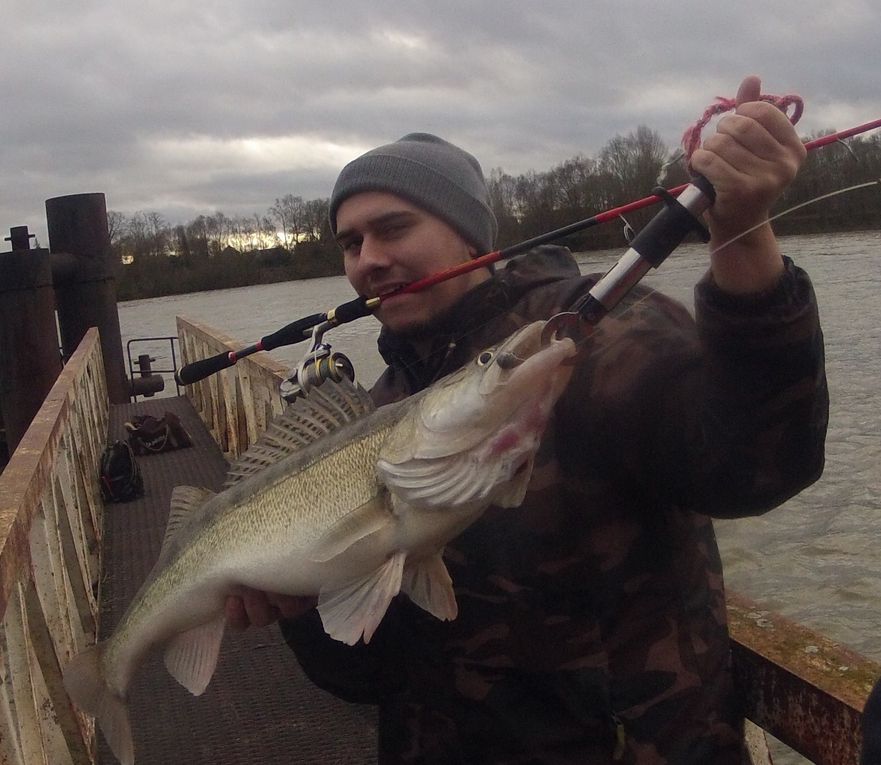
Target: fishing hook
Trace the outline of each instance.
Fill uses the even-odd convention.
[[[618,216],[623,223],[623,234],[624,238],[628,245],[632,244],[632,242],[636,235],[635,231],[623,215]]]

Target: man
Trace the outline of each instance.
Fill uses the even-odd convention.
[[[782,257],[767,219],[771,205],[795,175],[806,152],[784,114],[759,99],[759,80],[749,76],[739,88],[737,114],[725,118],[691,162],[716,187],[716,202],[707,217],[711,233],[710,272],[696,288],[696,324],[683,306],[638,287],[582,344],[575,372],[543,440],[527,497],[517,510],[491,509],[446,548],[445,558],[459,602],[459,618],[442,624],[399,595],[370,644],[348,647],[326,637],[310,601],[249,592],[228,602],[232,625],[263,624],[283,614],[282,631],[315,683],[349,700],[379,704],[379,760],[384,763],[740,763],[742,721],[732,687],[721,568],[710,517],[736,517],[768,511],[815,480],[822,470],[827,408],[822,342],[813,293],[806,275]],[[413,134],[359,157],[342,170],[331,197],[330,222],[343,249],[347,276],[359,294],[374,296],[492,249],[495,227],[480,166],[471,155],[431,135]],[[485,269],[382,304],[380,349],[390,366],[371,391],[379,405],[405,397],[453,370],[521,325],[566,309],[597,280],[581,276],[568,250],[544,246],[493,274]],[[758,224],[755,230],[716,253],[715,248]]]

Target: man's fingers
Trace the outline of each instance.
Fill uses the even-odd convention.
[[[265,592],[244,587],[238,587],[234,595],[228,597],[225,604],[225,614],[228,626],[242,631],[250,626],[264,627],[276,621],[281,617],[295,619],[317,605],[317,598],[310,596],[294,596]]]
[[[236,596],[230,596],[226,599],[225,608],[225,614],[227,625],[236,630],[245,630],[249,625],[249,620],[242,599]]]
[[[761,93],[761,82],[760,78],[754,75],[748,75],[740,84],[735,100],[738,107],[744,103],[758,100]]]

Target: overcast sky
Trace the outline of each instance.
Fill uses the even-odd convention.
[[[3,41],[0,45],[0,230],[27,224],[45,247],[45,199],[62,195],[103,191],[109,209],[122,212],[157,211],[173,224],[220,210],[229,215],[265,213],[277,198],[289,193],[309,199],[328,196],[339,167],[362,152],[412,131],[431,131],[463,146],[479,157],[486,173],[499,166],[510,173],[547,169],[576,154],[595,155],[610,139],[646,124],[673,149],[683,131],[717,95],[733,96],[743,74],[760,74],[765,93],[799,93],[806,103],[799,133],[842,129],[881,117],[878,65],[881,17],[879,0],[740,0],[736,2],[622,0],[618,2],[534,0],[385,1],[215,0],[198,3],[163,0],[2,0]]]

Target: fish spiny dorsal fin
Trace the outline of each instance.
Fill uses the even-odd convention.
[[[307,395],[289,404],[281,415],[269,425],[261,438],[233,463],[229,469],[222,489],[228,488],[279,462],[299,450],[317,441],[347,424],[371,413],[376,409],[366,390],[345,378],[340,383],[329,380],[311,389]]]
[[[189,486],[176,486],[172,491],[168,520],[167,519],[165,534],[156,567],[160,567],[172,553],[172,549],[177,547],[175,541],[195,510],[201,507],[216,494],[208,489]]]

